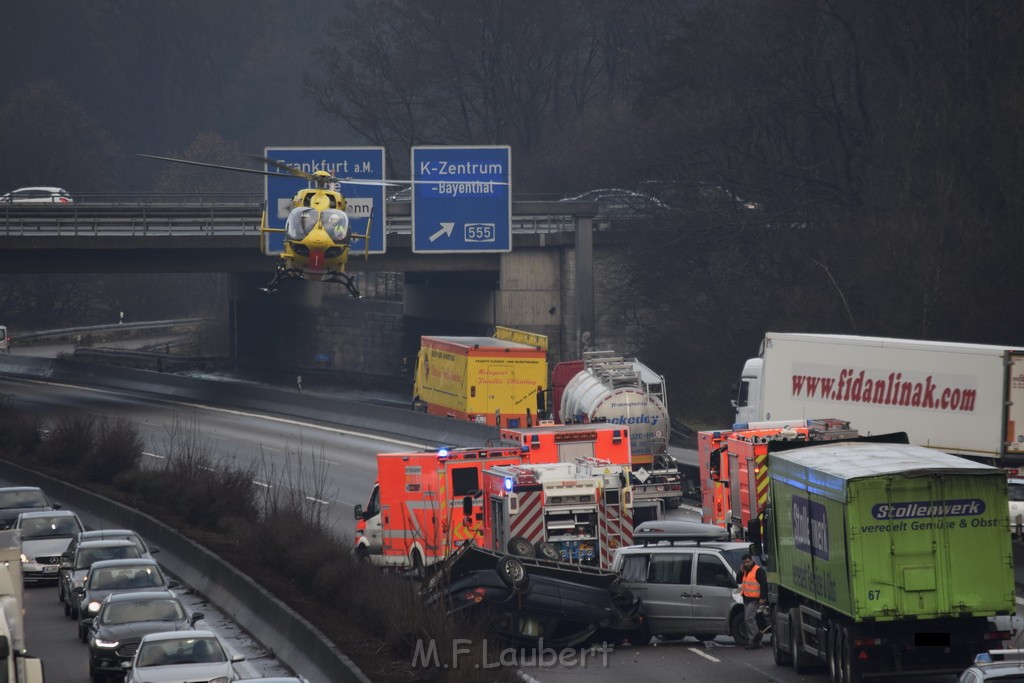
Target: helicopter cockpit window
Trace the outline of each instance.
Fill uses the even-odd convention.
[[[318,210],[311,208],[296,208],[290,213],[286,222],[286,234],[288,239],[297,240],[301,240],[312,231],[318,220]]]
[[[337,209],[326,209],[321,212],[321,220],[323,227],[335,244],[344,244],[348,242],[349,232],[349,218],[345,212]]]

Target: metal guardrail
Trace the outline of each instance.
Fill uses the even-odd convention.
[[[179,236],[259,236],[262,217],[262,202],[192,204],[153,201],[129,203],[19,204],[0,204],[0,236],[17,237],[63,237],[96,236],[127,237]],[[592,215],[596,205],[588,203],[530,202],[513,202],[512,232],[517,234],[570,233],[576,230],[577,215]],[[386,219],[386,229],[389,234],[410,234],[412,229],[409,203],[398,203],[390,207]]]
[[[64,338],[75,334],[86,333],[99,333],[109,331],[155,331],[183,326],[196,325],[204,322],[206,318],[183,319],[106,324],[52,329],[19,334],[13,338],[16,343]]]

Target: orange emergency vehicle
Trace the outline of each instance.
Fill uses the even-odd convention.
[[[681,499],[682,491],[681,478],[676,468],[664,471],[652,469],[650,455],[638,463],[631,449],[631,442],[628,427],[612,423],[588,423],[562,424],[547,423],[527,429],[501,429],[502,442],[519,444],[530,449],[531,462],[571,462],[577,458],[596,458],[613,464],[626,466],[630,481],[635,524],[664,517],[664,499]]]
[[[442,560],[453,550],[469,540],[480,541],[484,536],[483,469],[499,465],[517,465],[524,461],[525,450],[520,447],[467,448],[414,453],[386,453],[377,455],[378,478],[366,507],[358,504],[355,509],[356,527],[355,552],[358,557],[383,567],[421,569]]]
[[[617,548],[632,544],[632,504],[627,474],[628,466],[590,458],[580,458],[574,463],[527,464],[494,466],[484,470],[484,491],[487,499],[484,524],[486,530],[480,545],[496,550],[512,550],[510,543],[522,539],[535,548],[536,555],[542,558],[610,568]],[[543,543],[547,543],[554,556],[545,554]]]
[[[768,496],[767,455],[769,441],[827,441],[857,437],[858,433],[846,422],[834,419],[799,420],[743,423],[730,430],[703,431],[698,433],[698,462],[702,496],[702,521],[727,528],[736,536],[742,537],[750,521],[757,518],[766,504]]]

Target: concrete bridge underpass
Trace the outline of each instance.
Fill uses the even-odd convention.
[[[355,302],[337,285],[290,282],[272,297],[258,291],[271,277],[276,261],[260,253],[260,201],[230,202],[147,201],[138,199],[128,202],[78,202],[68,205],[0,205],[0,273],[176,273],[203,272],[232,274],[228,322],[232,350],[239,362],[280,367],[283,363],[309,371],[343,371],[390,375],[404,370],[421,334],[489,334],[495,324],[526,329],[549,336],[551,362],[577,357],[592,346],[595,335],[593,250],[595,202],[513,202],[513,250],[503,254],[413,254],[409,202],[389,202],[386,214],[386,253],[362,258],[355,249],[347,264],[371,299]],[[402,274],[401,301],[373,301],[374,274]]]

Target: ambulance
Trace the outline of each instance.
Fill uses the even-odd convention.
[[[736,537],[743,537],[750,521],[758,518],[768,500],[768,443],[780,441],[830,441],[859,437],[858,432],[850,428],[850,422],[834,419],[808,419],[744,423],[736,424],[732,430],[703,431],[698,433],[698,463],[702,497],[702,521],[726,528]]]
[[[522,553],[522,543],[539,558],[610,569],[617,548],[631,545],[633,531],[632,502],[628,477],[628,466],[585,457],[573,462],[492,466],[484,470],[485,518],[485,536],[480,539],[483,546],[495,550]]]
[[[478,542],[484,537],[483,469],[499,465],[516,465],[522,463],[526,452],[522,447],[441,449],[431,452],[377,454],[378,479],[365,506],[355,505],[356,533],[354,553],[360,559],[382,567],[421,571],[445,558],[451,551],[470,540]]]

